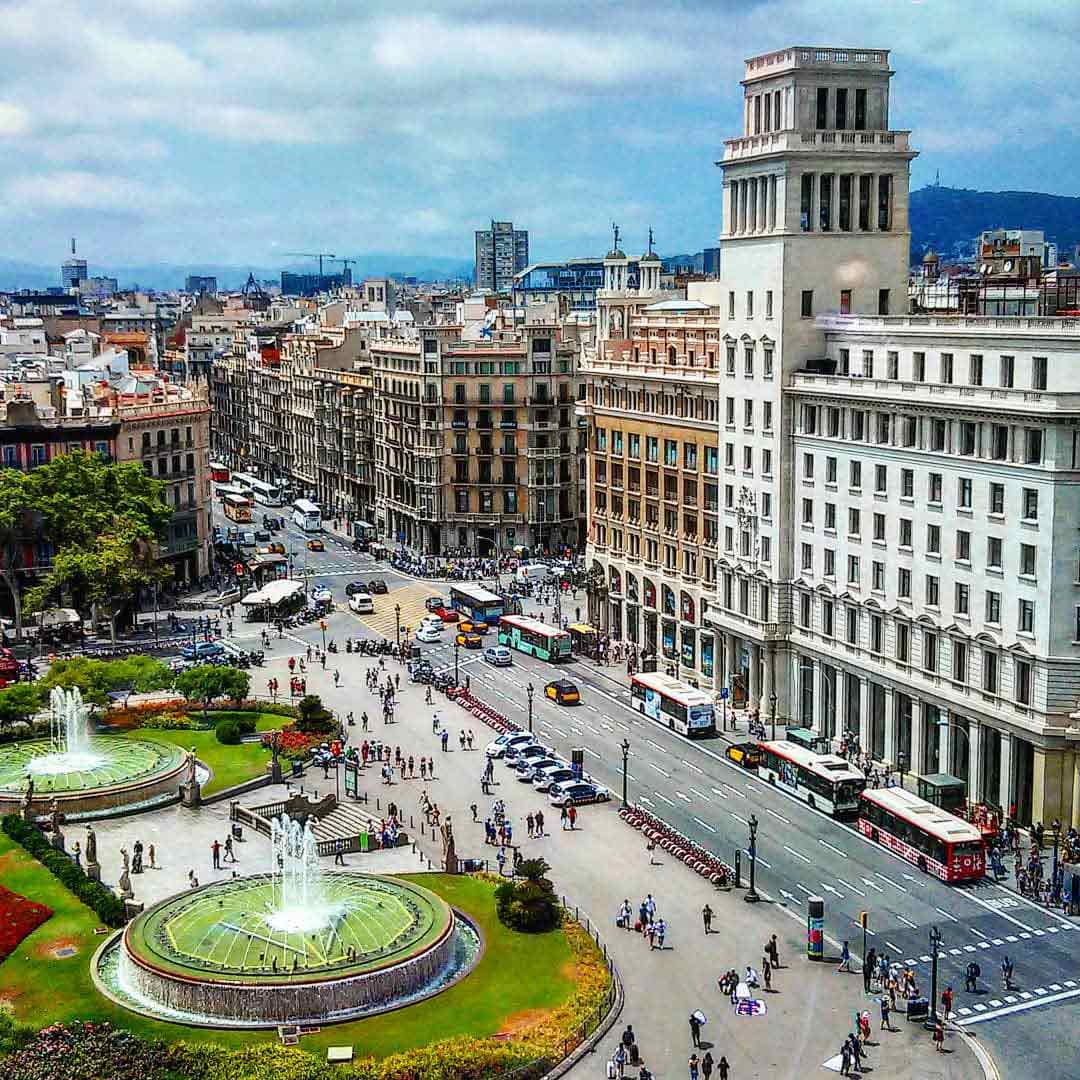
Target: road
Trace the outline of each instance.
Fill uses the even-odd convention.
[[[622,780],[621,740],[630,741],[628,795],[730,862],[741,847],[744,883],[748,873],[748,816],[758,818],[756,881],[760,894],[803,925],[807,895],[821,895],[826,903],[826,932],[835,949],[847,939],[854,955],[862,951],[859,912],[869,913],[868,945],[913,968],[920,989],[928,995],[932,973],[927,932],[936,925],[942,934],[938,986],[952,985],[955,993],[954,1019],[986,1042],[1007,1074],[1017,1075],[1045,1055],[1044,1042],[1060,1038],[1060,1023],[1075,1024],[1080,978],[1073,939],[1080,927],[989,881],[967,886],[946,886],[841,824],[726,760],[724,739],[688,740],[633,711],[625,684],[585,660],[558,667],[517,653],[511,668],[491,668],[476,652],[460,651],[461,678],[470,677],[473,692],[525,727],[528,720],[527,685],[534,684],[533,723],[537,735],[563,757],[575,746],[585,750],[586,770],[619,797]],[[329,585],[340,603],[330,622],[327,636],[372,635],[371,617],[357,617],[344,608],[344,584],[353,577],[379,576],[388,583],[389,595],[376,598],[378,630],[392,637],[396,621],[385,614],[402,600],[422,606],[422,596],[444,590],[443,583],[418,582],[329,543],[330,551],[309,554],[308,572]],[[557,706],[543,696],[543,685],[557,675],[573,678],[583,688],[580,706]],[[437,669],[453,668],[452,633],[443,644],[423,648]],[[1014,960],[1014,990],[1002,992],[999,965],[1005,952]],[[980,965],[979,993],[964,991],[964,969],[972,959]],[[296,641],[318,643],[317,627],[293,632]],[[334,666],[349,663],[340,653]]]

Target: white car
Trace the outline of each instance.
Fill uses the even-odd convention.
[[[510,732],[500,735],[487,746],[485,750],[486,756],[492,758],[502,758],[510,747],[521,747],[536,743],[535,737],[527,732]]]
[[[374,613],[374,604],[372,596],[367,593],[355,593],[349,599],[349,607],[355,613]]]
[[[442,619],[437,616],[427,615],[420,621],[419,629],[429,628],[441,631],[444,627],[444,623]]]
[[[442,630],[441,626],[425,625],[421,625],[414,635],[416,641],[427,643],[440,643],[443,639]]]
[[[547,767],[539,767],[533,778],[533,786],[539,791],[546,791],[554,784],[558,784],[575,780],[577,776],[572,769],[564,763],[560,763]]]
[[[554,753],[538,743],[531,743],[523,745],[508,747],[503,761],[514,769],[524,761],[539,761],[545,758],[554,758]]]
[[[318,586],[312,590],[311,595],[312,602],[327,602],[332,601],[333,597],[331,590],[325,586]]]

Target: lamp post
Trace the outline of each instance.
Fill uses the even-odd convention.
[[[625,808],[628,804],[627,786],[628,778],[628,758],[630,747],[630,743],[625,737],[621,744],[622,756],[622,804]]]
[[[1058,871],[1059,863],[1058,856],[1061,831],[1061,824],[1059,820],[1054,820],[1051,825],[1053,840],[1053,853],[1051,887],[1051,903],[1057,903],[1060,899],[1060,894],[1058,884]]]
[[[533,731],[533,711],[534,685],[530,682],[527,687],[528,715],[528,729],[531,735]]]
[[[903,790],[904,784],[904,775],[907,764],[907,753],[901,750],[898,754],[897,763],[900,776],[900,786]]]
[[[929,1029],[935,1028],[937,1023],[937,991],[938,957],[939,951],[942,941],[941,935],[936,926],[932,926],[929,932],[929,940],[931,948],[932,960],[930,1002],[930,1010],[928,1019],[925,1026]],[[944,1020],[949,1019],[945,1016]]]
[[[395,610],[396,632],[396,646],[400,652],[400,638],[401,626],[400,621],[401,609],[400,604],[395,604],[394,612]]]
[[[776,717],[777,701],[778,697],[774,689],[770,694],[771,722],[771,737],[774,742],[776,739]]]
[[[459,651],[460,647],[459,643],[455,638],[454,652],[455,686],[460,685],[459,674]]]
[[[746,902],[756,902],[760,899],[755,887],[756,853],[756,836],[758,821],[755,815],[751,814],[748,822],[749,832],[750,877],[748,890],[744,897]]]
[[[322,642],[322,651],[325,656],[326,650],[326,635],[327,625],[325,620],[320,620],[319,627],[320,627]]]

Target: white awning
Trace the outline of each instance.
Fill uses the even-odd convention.
[[[259,590],[248,594],[241,599],[240,603],[245,606],[268,605],[276,605],[289,598],[304,592],[304,586],[302,582],[293,580],[277,580],[269,583]]]

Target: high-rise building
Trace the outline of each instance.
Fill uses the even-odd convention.
[[[475,283],[477,288],[498,292],[508,292],[513,284],[514,275],[525,269],[529,262],[528,231],[514,229],[513,222],[500,222],[492,220],[490,229],[475,231]]]
[[[76,249],[75,238],[71,240],[71,257],[63,262],[61,269],[62,287],[66,290],[77,290],[88,277],[88,268],[87,261],[76,257]]]
[[[188,275],[185,280],[185,284],[184,288],[186,292],[197,294],[201,293],[216,294],[217,290],[217,281],[216,276],[208,275]]]

